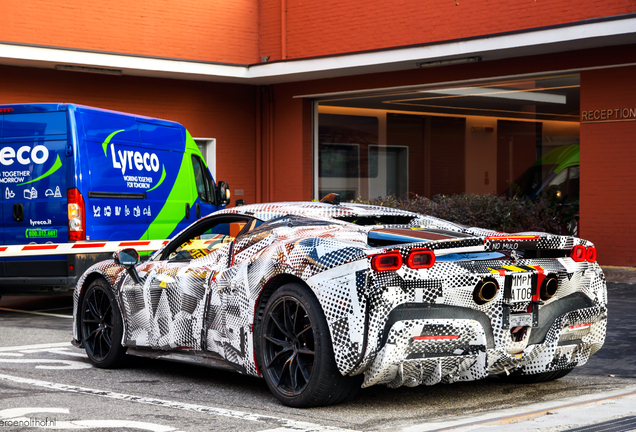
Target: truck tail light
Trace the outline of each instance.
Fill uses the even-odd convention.
[[[435,262],[435,255],[433,251],[426,249],[415,249],[410,252],[408,257],[407,262],[408,267],[415,269],[431,268]]]
[[[377,272],[392,271],[396,271],[402,267],[403,261],[401,254],[398,252],[388,252],[390,253],[376,255],[372,258],[371,265],[373,269]]]
[[[67,189],[68,220],[69,241],[77,241],[86,239],[85,220],[85,207],[83,197],[77,188]]]

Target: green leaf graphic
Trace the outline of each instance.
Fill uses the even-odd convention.
[[[105,140],[102,144],[103,149],[105,157],[107,156],[107,147],[111,140],[113,136],[119,133],[125,131],[123,130],[119,130],[110,134]]]
[[[165,165],[162,164],[162,174],[160,179],[158,183],[153,187],[152,188],[147,190],[146,192],[149,192],[155,189],[161,185],[164,180],[166,176]]]
[[[30,180],[29,181],[17,184],[16,186],[19,186],[38,181],[44,178],[49,176],[58,170],[62,165],[62,163],[58,154],[56,160],[53,165],[47,172],[40,176],[34,179]]]

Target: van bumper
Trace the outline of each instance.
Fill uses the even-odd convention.
[[[4,262],[0,262],[0,295],[71,295],[81,275],[91,266],[95,263],[113,257],[109,252],[102,254],[83,254],[60,256],[59,260],[40,261],[36,260]]]

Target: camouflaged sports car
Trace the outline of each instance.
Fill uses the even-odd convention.
[[[558,379],[583,363],[602,346],[605,337],[607,308],[606,283],[592,244],[584,239],[540,233],[508,234],[461,226],[432,217],[388,208],[351,204],[334,203],[286,203],[250,205],[219,211],[192,224],[141,264],[135,249],[116,251],[114,259],[96,264],[83,275],[74,293],[74,344],[85,348],[91,362],[97,367],[116,367],[127,354],[204,364],[264,378],[274,395],[286,405],[302,407],[339,403],[356,393],[359,388],[382,383],[390,387],[426,385],[479,379],[492,375],[527,383]]]

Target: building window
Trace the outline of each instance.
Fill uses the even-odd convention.
[[[579,102],[579,74],[465,84],[435,88],[430,86],[402,91],[380,91],[348,98],[345,94],[335,99],[318,101],[317,162],[318,198],[330,192],[340,193],[343,200],[358,198],[367,199],[390,195],[404,197],[412,193],[428,197],[466,192],[481,194],[567,194],[578,199]]]
[[[216,138],[193,138],[198,147],[203,157],[214,180],[216,181]]]

